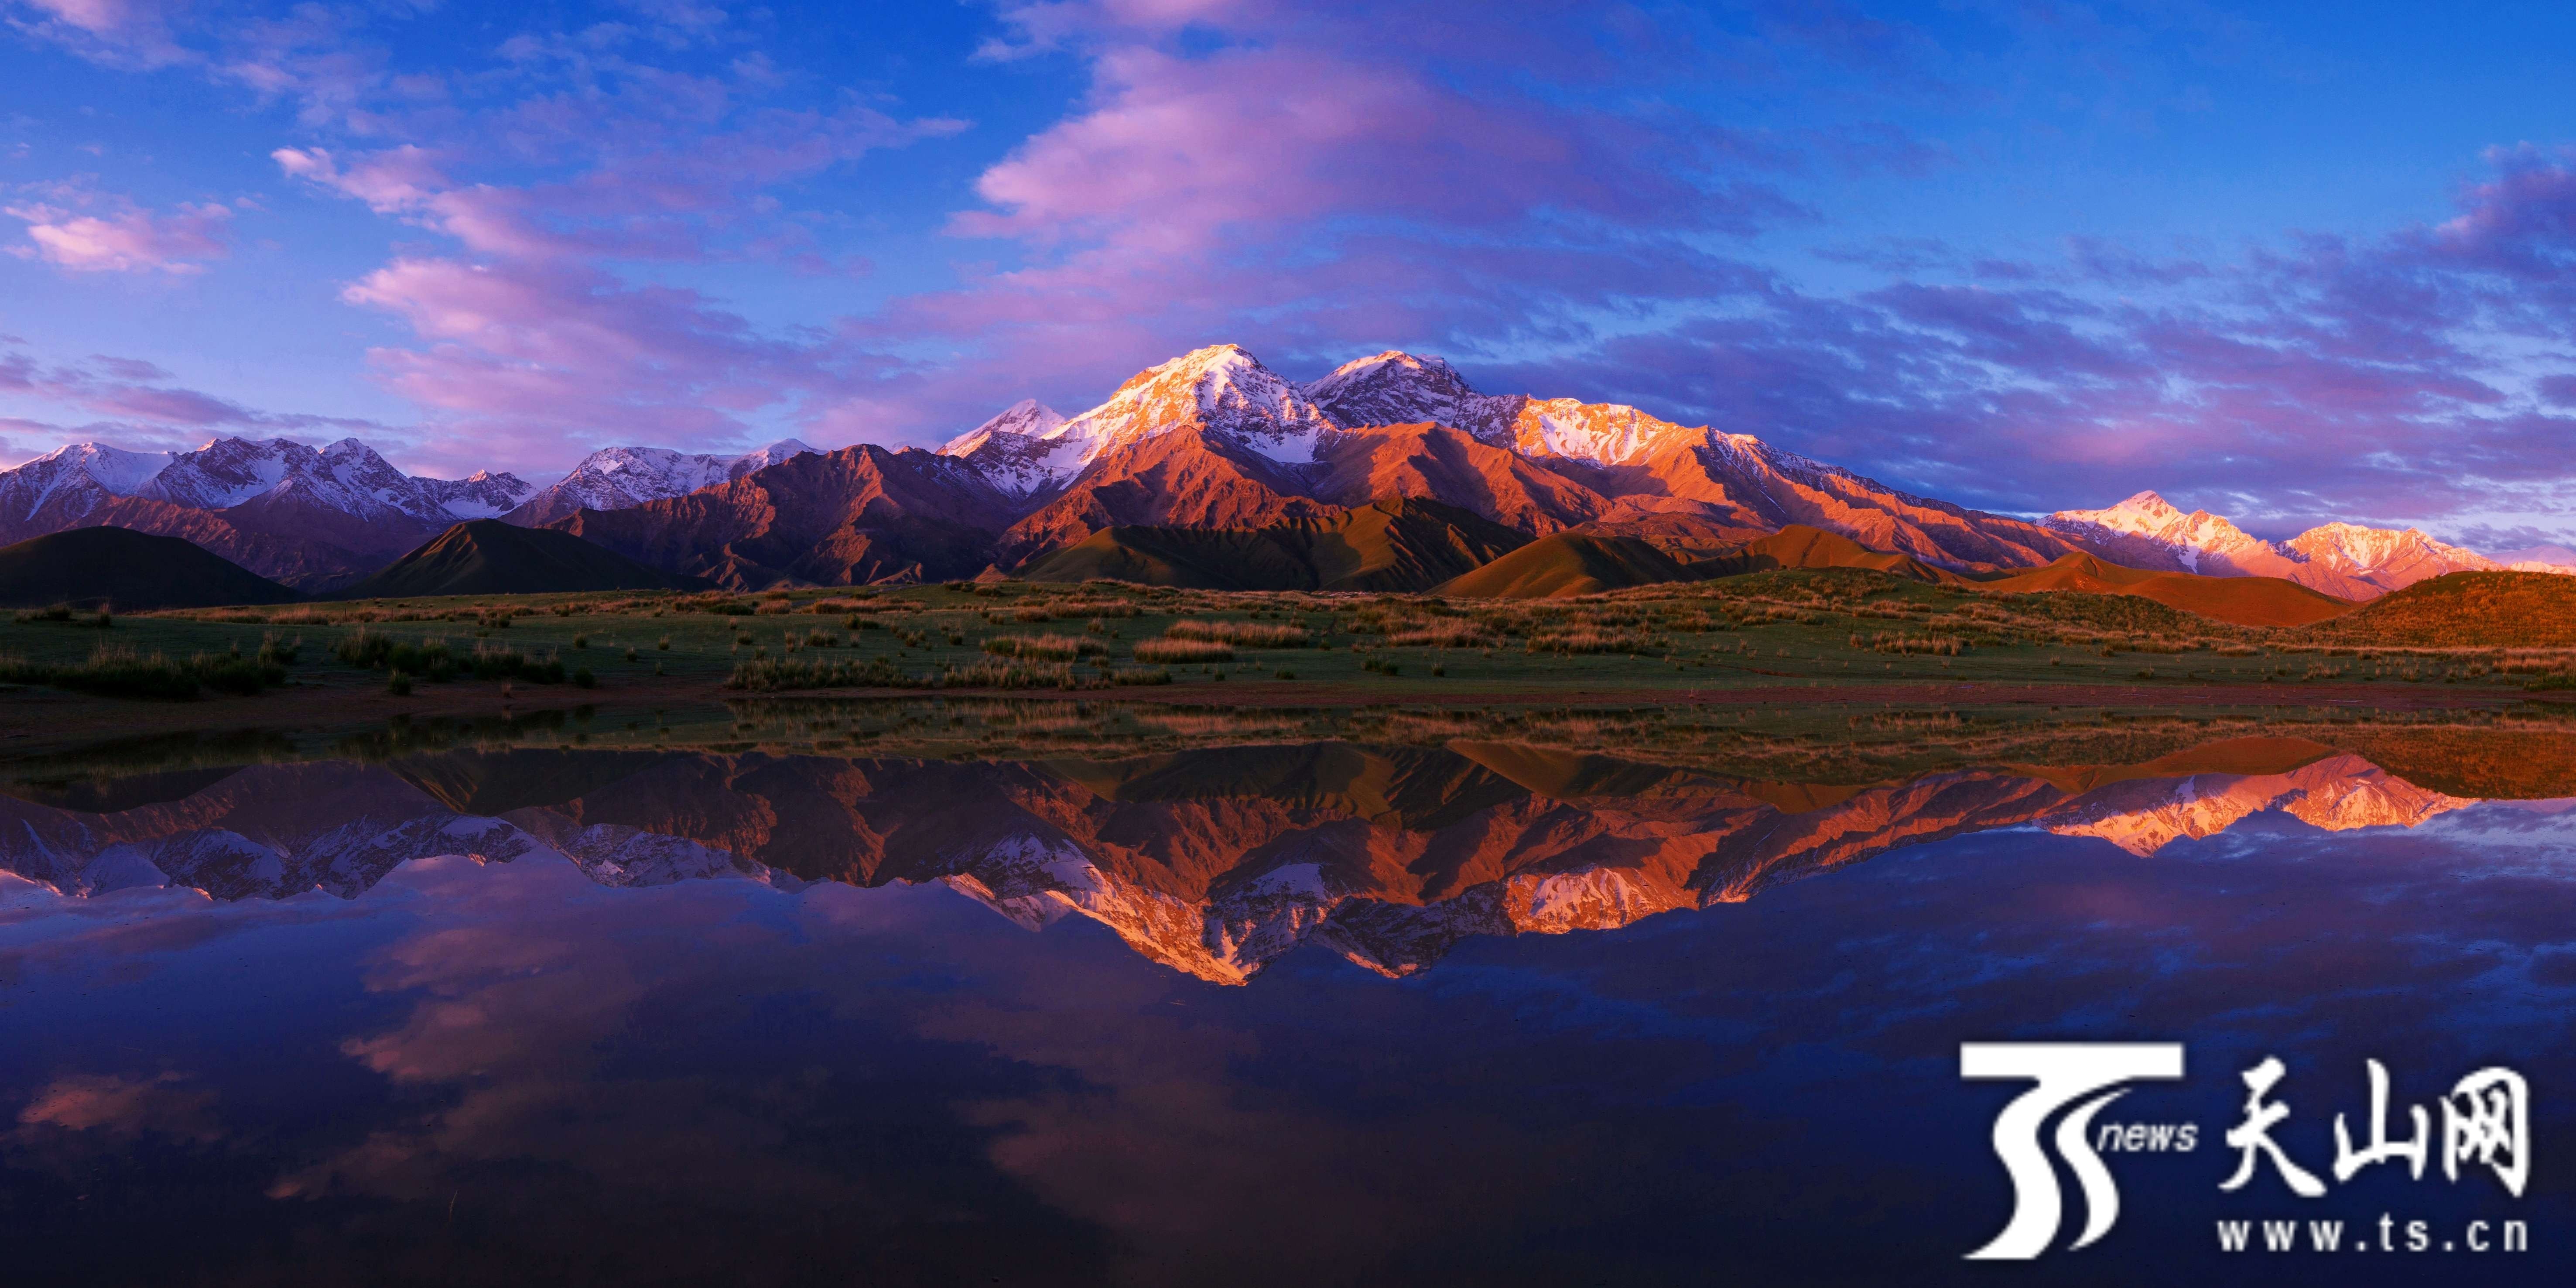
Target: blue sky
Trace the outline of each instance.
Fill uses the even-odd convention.
[[[593,445],[740,447],[792,433],[817,443],[934,444],[1024,395],[1078,411],[1139,368],[1206,342],[1239,341],[1291,377],[1390,346],[1449,356],[1482,388],[1635,403],[1663,417],[1751,433],[1929,494],[2016,512],[2104,504],[2149,486],[2272,532],[2335,516],[2414,525],[2493,548],[2574,535],[2569,470],[2576,15],[2554,6],[1348,5],[1206,0],[730,8],[710,4],[273,6],[121,0],[13,0],[0,43],[0,462],[80,438],[160,448],[224,433],[363,438],[413,469],[557,471]]]

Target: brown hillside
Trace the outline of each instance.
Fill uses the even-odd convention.
[[[1527,542],[1526,535],[1460,508],[1417,498],[1401,497],[1318,516],[1297,516],[1258,528],[1206,529],[1145,525],[1111,527],[1030,564],[1020,575],[1031,581],[1072,582],[1100,578],[1201,589],[1419,591],[1474,568]]]
[[[1007,569],[1024,569],[1097,533],[1115,527],[1159,527],[1205,529],[1252,529],[1285,519],[1329,517],[1334,507],[1298,493],[1300,482],[1294,472],[1194,426],[1173,430],[1112,449],[1093,462],[1071,486],[1003,532],[993,562]]]
[[[2282,579],[2261,577],[2213,577],[2177,572],[2155,572],[2116,565],[2090,554],[2072,554],[2037,569],[1985,581],[1987,588],[2013,593],[2073,591],[2141,597],[2210,619],[2248,626],[2271,627],[2305,626],[2353,611],[2353,604]]]
[[[2302,633],[2324,642],[2407,647],[2576,647],[2576,576],[2528,572],[2496,571],[2454,573],[2418,582],[2380,598],[2342,617]]]
[[[696,590],[712,588],[706,580],[651,567],[568,533],[546,528],[522,528],[495,518],[459,523],[378,572],[333,594],[332,598],[347,599],[547,593],[616,590]]]
[[[1335,434],[1318,453],[1326,472],[1314,485],[1315,496],[1354,507],[1393,496],[1427,497],[1469,510],[1531,536],[1542,535],[1590,521],[1611,508],[1612,502],[1582,485],[1503,448],[1483,443],[1456,429],[1427,424],[1374,427]]]
[[[916,449],[893,451],[865,444],[827,453],[802,455],[691,494],[613,511],[586,510],[544,526],[573,534],[658,569],[707,578],[731,589],[754,589],[794,582],[835,585],[971,576],[988,564],[993,540],[1006,523],[1003,497],[953,460]]]
[[[1783,568],[1850,567],[1872,569],[1927,583],[1950,585],[1972,584],[1971,579],[1949,570],[1930,565],[1907,555],[1870,550],[1847,537],[1810,526],[1795,524],[1693,566],[1706,575],[1732,575]]]
[[[1731,553],[1746,543],[1771,534],[1767,526],[1749,523],[1740,508],[1665,496],[1629,496],[1615,499],[1602,516],[1575,529],[1589,535],[1641,538],[1686,562]]]
[[[1697,579],[1694,570],[1642,539],[1558,533],[1530,543],[1434,588],[1434,593],[1447,596],[1515,599],[1564,597],[1661,582]]]

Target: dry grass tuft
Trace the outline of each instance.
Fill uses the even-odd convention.
[[[1220,641],[1179,638],[1162,638],[1138,642],[1134,647],[1133,655],[1138,662],[1164,664],[1214,663],[1234,660],[1233,646]]]
[[[1253,621],[1194,621],[1175,622],[1163,633],[1166,640],[1208,641],[1250,648],[1302,647],[1309,642],[1308,632],[1302,627],[1290,624]]]

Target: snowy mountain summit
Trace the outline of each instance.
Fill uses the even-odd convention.
[[[2248,564],[2283,562],[2274,546],[2240,530],[2229,520],[2201,509],[2186,514],[2153,490],[2138,493],[2107,509],[2059,511],[2045,520],[2048,527],[2103,545],[2128,546],[2169,554],[2184,571],[2214,575],[2281,575],[2274,571],[2251,573]],[[2220,566],[2202,567],[2204,560]]]
[[[2472,551],[2435,541],[2416,529],[2386,529],[2339,522],[2317,526],[2277,544],[2247,534],[2227,519],[2200,510],[2185,514],[2156,493],[2147,490],[2107,509],[2060,511],[2046,518],[2045,525],[2111,561],[2137,567],[2169,569],[2212,575],[2280,577],[2344,598],[2362,600],[2448,572],[2494,569],[2498,564]]]
[[[1196,430],[1209,440],[1283,466],[1313,464],[1321,440],[1339,427],[1299,386],[1282,378],[1237,345],[1223,344],[1195,350],[1132,376],[1099,405],[1070,419],[1025,399],[938,450],[965,463],[1007,496],[1024,500],[1059,489],[1098,459],[1177,431]]]
[[[1032,399],[1023,399],[966,433],[955,437],[938,449],[940,454],[969,462],[989,483],[1015,498],[1024,498],[1071,477],[1090,457],[1093,441],[1067,433],[1065,417]]]
[[[513,475],[479,472],[462,481],[408,476],[353,437],[317,449],[285,439],[258,441],[223,437],[192,453],[175,454],[171,464],[135,493],[193,509],[222,510],[255,502],[280,503],[289,501],[365,520],[397,516],[438,524],[497,515],[522,502],[534,489]]]
[[[565,478],[533,496],[507,516],[513,521],[533,526],[565,517],[584,509],[614,510],[684,495],[818,450],[791,437],[741,455],[691,454],[660,448],[625,446],[600,449],[583,458]]]
[[[1509,443],[1513,422],[1527,397],[1479,394],[1445,359],[1389,350],[1343,364],[1324,377],[1302,387],[1306,396],[1346,428],[1433,422],[1461,430],[1485,442],[1500,445]]]
[[[284,439],[258,440],[224,437],[189,452],[133,452],[89,442],[69,445],[0,475],[0,535],[58,530],[77,525],[122,499],[159,502],[189,510],[224,511],[247,506],[309,510],[365,522],[399,520],[438,525],[504,513],[535,490],[514,475],[480,472],[460,481],[406,475],[355,438],[317,448]]]
[[[1195,427],[1228,444],[1279,464],[1313,463],[1320,440],[1339,426],[1296,385],[1282,378],[1236,344],[1220,344],[1193,351],[1132,376],[1101,405],[1067,422],[1064,432],[1093,441],[1093,456],[1180,429]]]

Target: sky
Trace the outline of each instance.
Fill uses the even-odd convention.
[[[85,439],[156,451],[230,434],[367,442],[413,472],[556,474],[599,445],[741,450],[776,439],[934,446],[1025,396],[1076,413],[1141,369],[1198,346],[1234,341],[1295,380],[1389,347],[1448,357],[1479,389],[1613,402],[1770,441],[1923,494],[2014,514],[2106,506],[2145,488],[2275,537],[2330,519],[2408,526],[2490,551],[2576,537],[2576,9],[2548,4],[1520,3],[1150,0],[729,6],[683,1],[263,5],[216,0],[0,0],[0,465]]]

